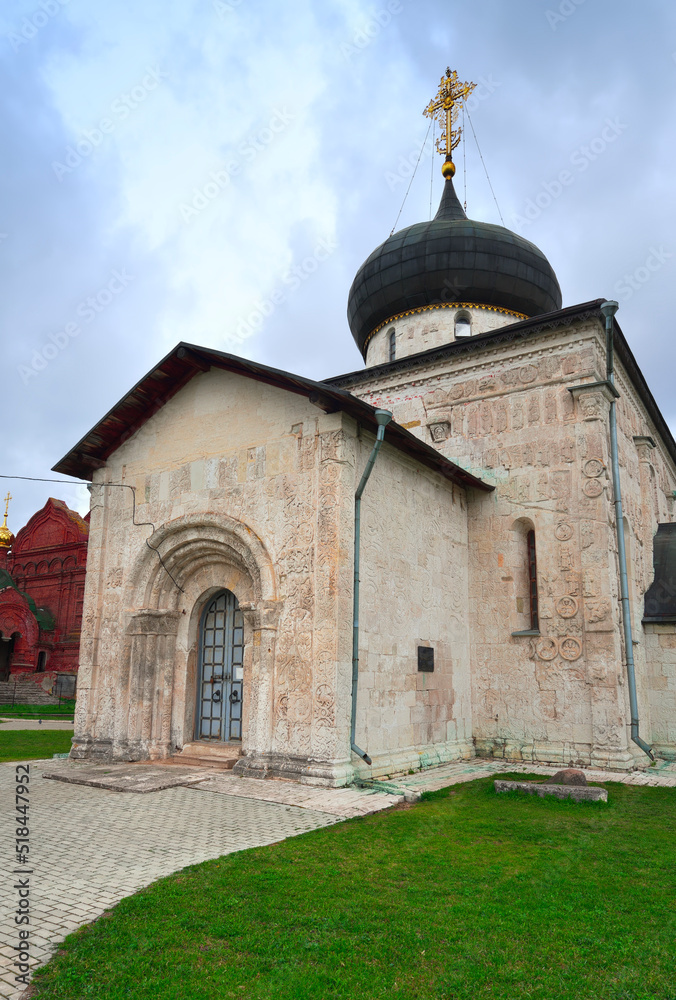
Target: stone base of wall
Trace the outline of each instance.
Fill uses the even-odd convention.
[[[251,752],[240,758],[233,768],[233,773],[243,777],[266,778],[287,778],[309,784],[330,787],[341,787],[351,783],[354,771],[347,760],[321,761],[307,757],[270,753]]]
[[[629,749],[596,747],[590,744],[543,742],[542,743],[476,738],[475,743],[476,756],[480,757],[561,766],[589,766],[612,771],[629,771],[641,766]],[[650,763],[646,756],[646,765]]]
[[[167,759],[170,755],[170,744],[154,741],[139,740],[135,741],[115,741],[105,738],[96,738],[76,735],[73,739],[73,746],[70,752],[70,760],[87,760],[97,762],[132,762],[148,760],[160,760]]]
[[[676,744],[672,743],[655,743],[653,746],[653,751],[656,757],[660,759],[672,761],[676,760]]]
[[[373,753],[372,757],[373,763],[370,767],[353,754],[354,774],[360,778],[376,778],[415,771],[458,760],[473,758],[475,749],[470,741],[448,741],[443,743],[426,745]]]

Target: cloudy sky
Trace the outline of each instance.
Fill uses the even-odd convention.
[[[620,300],[618,319],[672,428],[676,430],[674,311],[670,296],[676,270],[676,129],[676,4],[668,0],[331,0],[4,0],[0,12],[0,128],[3,136],[0,223],[2,371],[2,474],[41,477],[179,339],[218,348],[319,379],[362,367],[345,316],[347,294],[357,267],[394,226],[429,124],[421,115],[448,64],[477,85],[470,112],[504,223],[540,246],[556,269],[566,306],[605,295]],[[429,139],[397,227],[427,219],[441,192],[440,156],[431,156]],[[16,531],[50,494],[87,510],[85,488],[13,481],[10,524]],[[466,148],[468,216],[499,224],[501,220],[470,132]],[[462,198],[465,188],[459,148],[457,186]]]

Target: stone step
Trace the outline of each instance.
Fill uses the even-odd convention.
[[[237,744],[220,742],[195,741],[184,745],[181,751],[172,755],[171,759],[173,763],[189,766],[199,766],[222,770],[231,770],[241,755],[241,746]]]
[[[9,681],[0,682],[0,705],[18,704],[23,705],[57,705],[59,701],[58,697],[52,696],[37,684],[31,681]]]
[[[239,757],[217,759],[212,757],[202,757],[191,755],[178,754],[171,757],[171,762],[181,766],[192,767],[201,767],[213,770],[232,770]]]

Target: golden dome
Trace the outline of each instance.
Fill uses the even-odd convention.
[[[8,493],[6,500],[6,505],[4,519],[3,523],[0,527],[0,549],[9,550],[16,538],[7,526],[7,519],[9,502],[11,499],[11,494]]]

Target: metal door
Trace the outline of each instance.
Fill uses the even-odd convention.
[[[242,734],[243,642],[243,617],[234,594],[225,589],[210,601],[202,616],[200,631],[200,651],[196,737],[201,740],[240,741]]]

